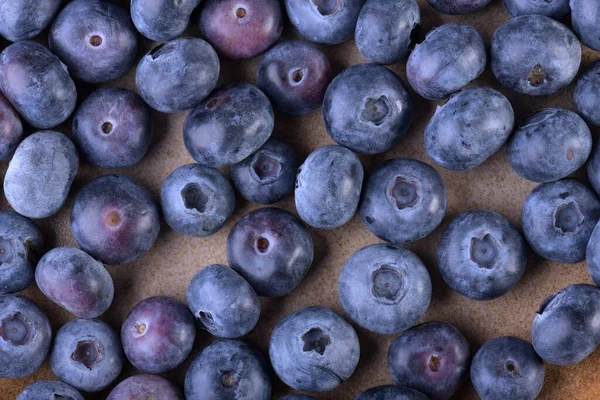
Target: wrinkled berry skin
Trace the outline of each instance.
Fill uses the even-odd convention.
[[[200,17],[200,28],[209,43],[213,45],[219,54],[232,59],[250,59],[262,53],[278,40],[283,30],[283,15],[279,0],[204,0]]]
[[[154,41],[165,41],[170,40],[178,36],[184,32],[188,26],[192,12],[199,5],[201,0],[132,0],[130,10],[133,23],[138,31],[145,37]]]
[[[429,274],[423,263],[415,254],[408,250],[384,244],[376,244],[361,248],[352,255],[344,266],[339,278],[339,297],[345,312],[360,326],[373,332],[384,334],[398,333],[411,327],[422,317],[429,305],[431,298],[431,282]]]
[[[411,159],[391,159],[382,163],[368,179],[363,191],[360,213],[362,220],[372,233],[381,239],[394,244],[403,244],[413,242],[425,237],[435,230],[443,219],[446,212],[447,202],[447,192],[441,176],[435,169],[420,161]]]
[[[331,45],[338,44],[349,40],[353,37],[356,25],[360,12],[365,0],[285,0],[285,4],[288,16],[292,24],[299,33],[308,40],[312,42]]]
[[[333,77],[331,66],[327,56],[315,46],[308,42],[302,40],[283,41],[265,53],[258,67],[257,74],[258,86],[270,99],[274,107],[285,114],[294,115],[305,115],[320,107],[326,90]]]
[[[213,400],[220,399],[243,400],[269,400],[271,396],[271,381],[269,368],[262,354],[252,346],[238,340],[217,340],[203,349],[191,364],[185,378],[185,394],[186,400]]]
[[[453,15],[458,15],[467,14],[482,9],[488,5],[492,0],[427,0],[428,4],[437,11],[444,14]]]
[[[598,287],[586,284],[576,284],[568,286],[546,299],[542,304],[533,321],[532,330],[532,342],[537,354],[549,363],[563,366],[575,364],[581,361],[593,352],[600,342],[600,327],[597,322],[600,317],[600,291]]]
[[[190,310],[202,327],[215,336],[225,338],[236,338],[246,335],[256,326],[260,315],[260,303],[258,297],[248,282],[231,268],[224,265],[213,264],[205,267],[193,278],[187,290],[186,297]]]
[[[219,231],[232,214],[235,208],[235,193],[229,181],[219,170],[197,164],[189,164],[179,167],[168,176],[161,188],[161,204],[164,217],[169,226],[174,230],[184,235],[199,237],[209,236]]]
[[[0,55],[0,90],[6,98],[29,124],[38,129],[47,129],[58,125],[66,120],[75,109],[77,96],[75,85],[66,68],[56,56],[39,43],[28,41],[22,41],[13,44],[4,49]]]
[[[540,256],[553,261],[565,263],[576,263],[585,259],[587,244],[600,217],[600,202],[592,191],[575,179],[563,179],[558,181],[542,184],[529,193],[524,202],[522,213],[522,224],[524,236],[534,252]]]
[[[146,103],[156,110],[167,113],[187,110],[201,103],[216,86],[220,70],[220,64],[216,51],[205,41],[198,38],[184,37],[165,42],[156,47],[143,57],[138,64],[136,72],[136,85],[139,93]]]
[[[295,150],[292,146],[274,139],[269,139],[260,149],[242,161],[231,166],[230,171],[234,187],[246,200],[262,204],[271,204],[279,201],[293,193],[295,188],[296,172],[299,166],[298,158]]]
[[[557,180],[568,176],[585,164],[591,152],[592,146],[592,136],[590,130],[584,120],[578,115],[566,109],[554,108],[547,108],[528,117],[512,136],[508,144],[508,159],[513,169],[524,178],[536,182],[548,182]]]
[[[543,361],[536,353],[531,343],[516,337],[505,336],[493,339],[487,342],[478,350],[473,359],[470,370],[471,381],[480,397],[484,400],[502,400],[506,399],[521,400],[535,400],[540,393],[544,382],[545,370]]]
[[[38,262],[35,273],[36,282],[42,293],[52,301],[78,317],[85,318],[95,318],[105,313],[113,302],[114,289],[113,280],[104,266],[80,249],[71,247],[58,247],[47,252]]]
[[[538,96],[553,94],[567,87],[575,77],[579,69],[581,58],[581,47],[577,38],[567,27],[552,19],[541,15],[526,15],[510,19],[498,28],[493,35],[491,43],[491,62],[492,72],[500,83],[507,88],[523,94]]]
[[[108,387],[117,379],[123,367],[124,358],[118,335],[109,325],[101,321],[93,319],[75,319],[68,322],[59,329],[56,335],[50,358],[50,365],[55,375],[62,381],[81,391],[90,392],[98,392]]]
[[[352,326],[333,310],[323,307],[306,307],[295,312],[282,319],[275,328],[271,336],[269,350],[272,365],[278,377],[287,385],[297,390],[323,392],[332,390],[349,378],[354,371],[359,361],[360,351],[358,337]]]
[[[434,115],[425,129],[425,147],[428,154],[438,165],[451,170],[460,171],[472,169],[478,166],[499,150],[508,139],[514,126],[514,112],[509,100],[499,92],[493,89],[481,87],[466,89],[451,96],[445,104],[438,106]]]
[[[375,64],[359,64],[346,69],[333,80],[326,92],[322,109],[325,126],[329,135],[339,144],[359,153],[374,154],[388,151],[405,134],[409,127],[412,119],[412,102],[408,92],[401,79],[388,69]]]
[[[120,265],[129,263],[143,256],[152,246],[157,239],[160,228],[160,223],[158,207],[151,195],[146,188],[127,176],[121,175],[105,175],[93,180],[83,187],[75,198],[70,221],[72,233],[81,248],[95,258],[109,265]]]
[[[9,164],[4,181],[4,193],[7,200],[14,210],[23,215],[30,218],[45,218],[58,212],[65,203],[74,179],[79,167],[79,160],[77,150],[69,138],[61,133],[53,131],[40,131],[29,136],[21,142]]]
[[[227,240],[227,256],[229,264],[233,269],[246,279],[259,296],[277,297],[287,295],[296,288],[311,267],[314,254],[313,242],[310,234],[298,218],[283,209],[273,208],[263,208],[247,213],[231,230]]]
[[[62,0],[29,1],[21,0],[0,0],[0,36],[10,41],[15,42],[32,39],[36,37],[50,25],[60,7]]]
[[[438,266],[444,281],[452,288],[464,296],[478,300],[488,300],[504,295],[516,285],[525,271],[527,262],[527,249],[524,239],[516,228],[502,215],[486,210],[466,211],[454,219],[445,231],[437,250]]]
[[[15,293],[20,291],[30,286],[34,279],[34,271],[38,258],[42,255],[44,248],[44,241],[41,233],[36,225],[28,219],[14,212],[8,211],[0,211],[0,294]]]
[[[596,62],[578,78],[575,88],[574,95],[574,101],[577,112],[588,122],[596,126],[600,126],[600,62]]]
[[[41,400],[45,399],[58,400],[84,400],[83,396],[74,388],[62,382],[56,381],[37,381],[27,386],[18,396],[15,400]]]
[[[588,271],[595,284],[600,287],[600,231],[599,224],[597,224],[593,231],[589,241],[587,245],[586,252],[586,260]]]
[[[413,89],[424,98],[432,100],[442,99],[459,90],[480,75],[485,69],[487,62],[486,48],[482,36],[476,29],[469,25],[460,23],[447,23],[436,28],[429,32],[423,42],[417,45],[410,55],[407,62],[407,78]]]
[[[461,332],[454,326],[445,322],[433,321],[418,325],[407,330],[393,342],[389,349],[388,356],[388,368],[395,383],[420,391],[432,400],[447,400],[453,395],[467,378],[469,373],[470,351],[469,344]]]
[[[259,149],[270,138],[274,125],[274,116],[272,107],[269,100],[263,92],[255,86],[246,82],[237,82],[225,86],[215,91],[189,113],[184,122],[183,134],[185,146],[194,160],[201,164],[213,167],[217,167],[232,164],[241,161]]]
[[[563,21],[570,14],[571,10],[569,6],[569,0],[503,0],[504,5],[509,14],[513,17],[517,17],[523,15],[543,15],[559,21]]]
[[[23,127],[20,119],[16,111],[0,92],[0,161],[8,161],[12,156],[17,147],[24,137]]]
[[[183,394],[178,386],[168,380],[159,376],[147,374],[141,374],[127,378],[120,383],[111,391],[106,400],[125,400],[144,399],[167,400],[184,400]]]
[[[296,181],[295,198],[296,208],[301,218],[308,224],[316,228],[327,229],[337,228],[348,222],[354,215],[358,206],[364,175],[362,164],[356,155],[344,147],[333,145],[327,145],[313,151],[299,168]]]
[[[40,368],[50,350],[52,339],[52,329],[48,319],[40,307],[27,298],[19,295],[0,295],[0,378],[22,378],[30,375]]]
[[[600,51],[600,3],[595,1],[583,0],[570,0],[571,16],[573,29],[583,44],[597,51]]]
[[[423,394],[415,390],[401,386],[391,385],[385,385],[383,386],[373,387],[361,393],[355,400],[429,400],[429,398]]]

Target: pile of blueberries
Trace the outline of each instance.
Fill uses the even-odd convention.
[[[416,254],[399,246],[425,238],[440,225],[447,210],[447,192],[441,176],[433,167],[413,159],[388,159],[366,178],[357,153],[374,154],[389,151],[407,132],[413,117],[411,94],[398,75],[379,65],[406,62],[407,81],[417,94],[429,100],[443,100],[424,131],[426,152],[438,166],[459,172],[477,167],[506,144],[511,167],[526,180],[542,183],[527,196],[522,209],[522,234],[503,215],[485,210],[466,211],[448,224],[437,250],[438,266],[445,283],[462,295],[475,300],[495,299],[513,289],[526,269],[528,249],[549,260],[570,264],[586,260],[592,279],[600,286],[600,148],[593,149],[589,124],[600,125],[600,62],[579,77],[574,96],[577,113],[558,108],[541,109],[516,127],[512,104],[499,91],[483,87],[463,88],[484,72],[489,60],[494,77],[506,88],[531,96],[550,95],[565,89],[579,73],[583,44],[600,52],[600,2],[596,0],[503,0],[512,18],[495,30],[489,52],[479,31],[465,23],[446,23],[421,36],[419,3],[407,0],[203,0],[131,0],[130,12],[109,0],[0,0],[0,35],[12,43],[0,52],[0,160],[10,162],[4,178],[4,196],[14,211],[0,211],[0,378],[23,378],[35,372],[47,358],[58,381],[35,381],[18,396],[18,400],[84,399],[80,392],[100,392],[114,385],[127,360],[142,373],[116,384],[107,399],[200,400],[270,400],[273,376],[299,392],[330,392],[353,374],[361,353],[356,330],[339,314],[325,307],[306,307],[282,319],[271,334],[268,359],[240,338],[255,328],[261,314],[259,296],[278,297],[292,293],[311,267],[314,257],[313,240],[305,224],[318,229],[340,228],[358,212],[371,233],[386,242],[361,248],[350,257],[339,276],[339,297],[347,317],[362,328],[381,334],[400,334],[387,353],[389,370],[395,384],[368,389],[357,400],[447,400],[469,377],[482,400],[535,399],[544,385],[544,362],[560,365],[578,364],[600,344],[600,288],[585,283],[568,286],[544,301],[533,320],[532,343],[509,335],[486,342],[472,357],[468,341],[456,327],[440,320],[417,325],[430,305],[432,286],[428,271]],[[171,229],[188,236],[206,237],[220,230],[235,210],[235,192],[252,203],[271,204],[293,194],[299,218],[281,208],[267,207],[250,212],[233,226],[227,239],[227,265],[204,266],[188,285],[187,306],[167,297],[152,297],[139,302],[125,318],[119,334],[98,318],[110,308],[114,293],[113,280],[104,265],[125,265],[145,255],[158,238],[162,215]],[[101,168],[129,167],[142,160],[152,141],[152,114],[189,110],[182,130],[185,147],[196,163],[178,167],[165,179],[158,204],[146,188],[126,175],[104,175],[89,182],[76,194],[70,217],[71,231],[80,248],[60,247],[45,252],[43,237],[33,220],[53,216],[64,206],[79,167],[79,157]],[[272,138],[274,111],[301,116],[322,107],[324,126],[336,144],[316,148],[302,164],[292,146]],[[115,87],[98,88],[77,106],[76,83],[101,84],[122,76],[136,63],[139,35],[161,43],[137,62],[135,92]],[[219,56],[237,60],[260,56],[257,85],[239,81],[215,89],[220,73]],[[315,44],[334,45],[353,39],[367,63],[350,67],[334,77],[328,58]],[[42,309],[18,293],[35,282],[44,296],[76,316],[54,333]],[[187,372],[184,391],[159,375],[176,368],[190,356],[198,326],[218,338],[195,356]],[[487,6],[491,0],[427,0],[430,6],[444,14],[466,14]],[[278,42],[283,30],[284,12],[304,39]],[[195,12],[204,38],[181,37]],[[569,177],[586,163],[592,189]],[[72,118],[71,136],[50,129]],[[48,29],[48,47],[32,40]],[[284,399],[315,399],[309,395],[289,394]],[[229,165],[232,182],[217,168]]]

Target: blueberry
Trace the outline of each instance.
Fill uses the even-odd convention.
[[[349,378],[353,373],[358,363],[360,354],[360,348],[357,335],[352,326],[333,310],[322,307],[306,307],[282,319],[275,328],[270,339],[269,351],[272,364],[276,374],[284,383],[297,390],[322,392],[332,390]]]
[[[600,284],[600,227],[599,229],[600,224],[597,224],[593,231],[589,241],[587,245],[586,252],[586,259],[588,271],[591,277],[598,287]]]
[[[595,63],[579,77],[576,84],[574,94],[574,101],[577,112],[585,118],[590,123],[597,126],[600,126],[600,61]]]
[[[258,67],[257,74],[258,86],[269,98],[275,108],[284,113],[291,115],[302,115],[310,113],[320,107],[326,90],[333,76],[332,68],[326,55],[314,45],[302,40],[294,40],[281,42],[265,53]]]
[[[143,256],[152,246],[157,239],[160,228],[160,223],[158,207],[146,188],[127,176],[121,175],[105,175],[93,180],[83,187],[75,198],[70,221],[73,236],[83,250],[106,264],[117,265],[129,263]]]
[[[236,338],[248,334],[257,324],[260,314],[260,303],[257,295],[246,280],[228,266],[214,264],[205,267],[194,276],[187,290],[186,298],[191,311],[203,328],[215,336],[225,338]]]
[[[444,281],[453,289],[464,296],[478,300],[488,300],[502,296],[512,289],[518,282],[526,269],[527,259],[527,248],[524,240],[519,231],[502,215],[486,210],[466,211],[452,221],[444,233],[437,250],[438,266]]]
[[[355,400],[429,400],[427,396],[413,389],[394,385],[385,385],[383,386],[373,387],[361,393]]]
[[[594,147],[590,158],[587,165],[587,174],[591,185],[597,193],[600,193],[600,142]]]
[[[51,128],[65,121],[75,109],[77,96],[76,87],[65,66],[55,55],[39,43],[28,41],[22,41],[13,44],[4,49],[0,55],[0,90],[8,100],[28,123],[36,128],[43,129]]]
[[[487,61],[486,49],[482,36],[476,29],[469,25],[460,23],[447,23],[436,28],[429,32],[422,43],[417,45],[409,57],[406,68],[408,81],[414,90],[422,96],[431,100],[441,99],[459,90],[477,77],[484,71]]]
[[[192,158],[201,164],[214,167],[222,166],[240,162],[260,148],[270,138],[274,125],[274,116],[272,107],[266,95],[255,86],[246,82],[237,82],[222,87],[214,92],[188,114],[184,122],[183,135],[185,145]]]
[[[199,5],[201,0],[132,0],[130,9],[133,22],[138,31],[147,38],[156,41],[165,41],[170,40],[178,36],[184,32],[188,26],[192,12]]]
[[[570,0],[571,16],[573,29],[583,44],[595,50],[600,51],[600,3],[592,0]]]
[[[279,400],[318,400],[314,397],[309,395],[295,394],[291,394],[279,398]]]
[[[360,326],[370,331],[382,334],[398,333],[411,327],[423,316],[429,305],[431,298],[431,282],[429,274],[421,260],[412,251],[383,244],[375,244],[360,249],[351,256],[344,266],[339,278],[339,295],[342,306],[347,314]]]
[[[427,0],[428,4],[437,11],[444,14],[453,15],[458,15],[471,13],[482,9],[488,5],[492,0]]]
[[[53,131],[42,131],[33,134],[22,141],[9,164],[4,181],[4,193],[7,200],[14,210],[23,215],[30,218],[45,218],[55,214],[61,209],[65,202],[79,166],[79,160],[77,151],[71,140],[61,133]]]
[[[502,400],[506,399],[517,400],[534,400],[539,394],[543,386],[545,371],[543,361],[536,353],[531,343],[516,337],[505,336],[496,338],[487,342],[478,350],[473,359],[470,371],[471,379],[478,394],[484,400]]]
[[[358,207],[364,174],[362,164],[356,155],[344,147],[332,145],[327,145],[313,151],[299,168],[296,182],[295,197],[296,208],[301,218],[310,225],[317,228],[328,229],[338,228],[348,222],[354,215]]]
[[[235,208],[235,195],[230,183],[219,170],[197,164],[190,164],[179,167],[168,176],[162,186],[161,193],[161,203],[163,214],[169,226],[179,233],[190,236],[203,237],[209,236],[220,230],[231,215]]]
[[[38,258],[43,253],[44,245],[43,237],[37,226],[30,220],[16,213],[9,211],[0,211],[0,294],[15,293],[20,291],[30,286],[34,279],[34,271]]]
[[[286,11],[291,23],[301,35],[312,42],[332,45],[341,43],[349,40],[353,37],[356,25],[360,12],[365,0],[285,0]]]
[[[453,395],[468,377],[470,354],[469,344],[461,332],[451,324],[438,321],[432,321],[410,328],[394,341],[388,351],[388,367],[393,380],[398,384],[417,390],[428,396],[432,400],[447,400]]]
[[[231,229],[227,241],[227,256],[230,266],[237,272],[246,279],[259,296],[277,297],[287,295],[296,288],[312,265],[314,251],[311,235],[298,218],[283,209],[273,208],[262,208],[251,212],[245,216]]]
[[[537,182],[548,182],[557,180],[568,176],[583,166],[591,153],[592,143],[592,136],[590,130],[584,120],[576,114],[568,110],[559,108],[547,108],[529,116],[515,132],[508,144],[508,159],[513,169],[520,175],[529,180]]]
[[[586,247],[594,228],[600,217],[600,202],[592,191],[575,179],[564,179],[554,182],[541,184],[528,195],[524,202],[522,213],[522,226],[525,237],[535,253],[542,257],[553,261],[565,263],[576,263],[585,259]]]
[[[408,92],[401,79],[388,69],[375,64],[359,64],[345,70],[332,81],[326,92],[322,109],[325,126],[327,131],[334,141],[343,146],[360,153],[373,154],[388,151],[408,131],[412,118],[412,102]]]
[[[85,318],[95,318],[107,311],[113,301],[114,289],[112,278],[103,265],[80,249],[69,247],[58,247],[47,252],[39,261],[35,272],[36,283],[42,292],[52,301],[78,317]]]
[[[360,214],[364,223],[372,233],[381,239],[394,244],[402,244],[416,241],[430,234],[442,221],[446,212],[447,202],[447,195],[445,185],[439,173],[428,165],[417,160],[409,159],[390,159],[381,164],[369,178],[365,186],[360,207]]]
[[[28,385],[18,396],[15,400],[42,400],[46,399],[53,400],[84,400],[83,396],[75,389],[69,385],[58,381],[38,381]]]
[[[187,110],[201,103],[216,85],[220,70],[220,63],[216,52],[207,42],[198,38],[178,38],[161,44],[153,49],[140,60],[136,72],[136,83],[138,91],[144,100],[154,109],[167,113]]]
[[[362,8],[356,25],[355,40],[358,50],[364,58],[371,62],[382,64],[392,64],[406,59],[414,44],[414,40],[420,29],[420,11],[416,0],[400,0],[391,2],[384,0],[368,0]]]
[[[467,89],[452,95],[446,103],[438,107],[425,130],[425,147],[428,154],[438,165],[452,170],[461,171],[477,167],[499,150],[508,139],[514,125],[514,113],[511,104],[506,97],[494,89],[481,87]]]
[[[139,302],[129,313],[121,326],[121,339],[126,357],[139,370],[157,374],[172,370],[185,361],[192,349],[195,340],[196,330],[194,319],[189,310],[182,304],[168,297],[152,297]]]
[[[50,25],[60,7],[62,0],[46,0],[42,2],[26,0],[0,0],[0,35],[10,41],[14,42],[31,39],[35,38]]]
[[[185,400],[180,388],[168,380],[159,376],[146,374],[141,374],[127,378],[120,383],[111,391],[106,400],[133,400],[137,399],[160,400]]]
[[[113,168],[131,166],[136,164],[141,160],[148,150],[152,136],[152,115],[150,109],[137,94],[128,90],[119,88],[102,88],[93,92],[81,105],[74,115],[72,130],[74,140],[83,154],[90,163],[105,168]]]
[[[75,319],[68,322],[59,329],[56,335],[50,358],[50,365],[55,375],[62,381],[81,391],[90,392],[98,392],[108,387],[117,379],[123,367],[124,359],[120,341],[116,332],[108,325],[101,321],[93,319]]]
[[[219,53],[229,58],[236,59],[247,59],[255,57],[266,50],[279,39],[283,30],[283,15],[279,0],[204,0],[200,17],[200,27],[208,41],[212,44]]]
[[[532,330],[532,342],[537,354],[547,362],[558,365],[569,365],[578,363],[591,354],[600,342],[600,326],[597,322],[600,317],[600,291],[598,287],[586,284],[576,284],[568,286],[545,300],[542,304],[533,321]]]
[[[0,295],[0,378],[22,378],[30,375],[40,368],[50,350],[52,339],[52,328],[45,313],[33,302],[24,296],[8,295]]]
[[[523,15],[528,15],[537,14],[542,15],[561,21],[565,19],[570,14],[571,10],[569,6],[569,0],[503,0],[504,5],[509,14],[513,17],[517,17]]]
[[[0,92],[0,161],[8,161],[12,156],[17,147],[24,137],[23,127],[20,119],[17,113],[10,103],[9,103]]]
[[[500,83],[506,87],[519,93],[536,96],[553,94],[567,87],[575,77],[579,69],[581,58],[581,47],[577,38],[568,28],[553,19],[540,15],[524,15],[509,20],[498,28],[493,35],[491,43],[491,65],[493,73]]]
[[[270,373],[266,362],[262,354],[255,348],[243,342],[235,340],[217,340],[203,349],[190,365],[185,378],[185,394],[186,400],[215,400],[219,399],[246,400],[269,400],[271,395],[271,386]]]

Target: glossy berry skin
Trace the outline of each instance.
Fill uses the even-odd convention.
[[[269,368],[262,354],[252,346],[238,340],[217,340],[203,349],[190,365],[185,378],[185,394],[186,400],[213,400],[220,399],[243,400],[269,400],[271,396],[271,381]]]
[[[425,147],[428,154],[438,165],[451,170],[460,171],[472,169],[478,166],[499,150],[508,139],[514,126],[514,112],[509,100],[499,92],[490,88],[479,87],[466,89],[451,96],[445,104],[438,106],[434,115],[425,129]]]
[[[446,212],[447,202],[447,192],[442,178],[438,172],[428,165],[417,160],[409,159],[391,159],[382,163],[368,179],[363,191],[360,213],[362,220],[372,233],[381,239],[394,244],[403,244],[416,241],[430,234],[442,221]]]
[[[90,392],[98,392],[108,387],[117,379],[123,367],[124,359],[118,335],[109,325],[101,321],[93,319],[74,319],[63,325],[57,332],[50,357],[50,365],[55,375],[62,381],[81,391]]]
[[[263,208],[247,213],[231,230],[227,240],[227,256],[229,264],[235,271],[245,278],[259,296],[274,297],[283,296],[293,291],[305,276],[312,264],[314,253],[313,242],[310,234],[300,220],[292,214],[282,209],[274,208]]]
[[[132,0],[130,10],[132,21],[138,31],[145,37],[154,41],[165,41],[170,40],[178,36],[184,32],[188,26],[192,12],[200,4],[200,0]]]
[[[50,349],[52,341],[52,329],[50,323],[41,308],[27,298],[19,295],[0,295],[0,378],[22,378],[30,375],[40,368]]]
[[[362,327],[370,331],[382,334],[398,333],[411,327],[422,317],[430,304],[431,296],[431,282],[429,274],[423,263],[415,254],[408,250],[384,244],[376,244],[361,248],[353,254],[345,264],[338,281],[340,301],[344,310],[352,320]]]
[[[508,159],[513,169],[520,175],[529,180],[537,182],[548,182],[557,180],[568,176],[585,164],[591,152],[592,146],[592,136],[590,130],[584,120],[578,115],[566,109],[554,108],[547,108],[528,117],[513,135],[508,144]]]
[[[58,381],[38,381],[28,385],[18,396],[15,400],[38,400],[42,399],[73,400],[84,400],[83,396],[75,389],[69,385]]]
[[[600,285],[600,229],[598,223],[593,231],[589,241],[587,245],[586,252],[586,262],[589,274],[596,285]]]
[[[34,271],[38,258],[43,254],[44,246],[44,241],[41,233],[36,225],[28,219],[14,212],[8,211],[0,211],[0,294],[15,293],[20,291],[30,286],[34,279]]]
[[[365,0],[285,0],[286,11],[291,23],[294,27],[303,37],[312,42],[332,45],[341,43],[351,39],[354,34],[356,25],[360,12]]]
[[[451,15],[458,15],[467,14],[482,9],[488,5],[492,0],[427,0],[430,6],[440,13]]]
[[[191,312],[204,329],[215,336],[225,338],[237,338],[248,334],[256,325],[260,316],[260,303],[258,297],[248,282],[231,268],[224,265],[213,264],[205,267],[195,275],[187,289],[186,299]]]
[[[144,399],[167,400],[184,400],[182,392],[178,386],[166,379],[156,375],[144,374],[140,374],[127,378],[120,383],[111,391],[106,400],[123,400]]]
[[[327,229],[332,229],[340,227],[349,221],[354,215],[358,206],[364,175],[362,164],[356,155],[344,147],[332,145],[327,145],[314,150],[300,167],[297,176],[295,194],[295,204],[300,217],[308,224],[316,228]]]
[[[217,84],[220,70],[220,64],[216,51],[205,41],[198,38],[184,37],[165,42],[154,48],[141,59],[136,69],[136,85],[139,93],[146,103],[156,110],[167,113],[187,110],[201,103]]]
[[[359,64],[346,69],[334,79],[327,89],[323,103],[323,115],[325,126],[329,135],[339,144],[359,153],[374,154],[388,151],[405,134],[409,127],[412,119],[412,102],[408,92],[401,79],[392,72],[381,66],[373,64]]]
[[[553,182],[541,184],[528,195],[524,202],[522,214],[522,224],[524,236],[534,252],[540,256],[553,261],[565,263],[576,263],[585,259],[587,244],[600,217],[600,202],[592,191],[575,179],[565,179]]]
[[[500,83],[507,88],[523,94],[538,96],[553,94],[567,87],[575,77],[579,69],[581,58],[581,47],[577,38],[567,27],[552,19],[541,15],[526,15],[510,19],[498,28],[493,35],[491,43],[491,62],[492,72]]]
[[[283,30],[283,18],[281,6],[279,0],[204,0],[200,17],[200,28],[209,43],[213,45],[219,54],[232,59],[250,59],[262,53],[278,40]]]
[[[401,386],[391,385],[385,385],[383,386],[373,387],[361,393],[355,400],[429,400],[429,398],[423,394],[413,389]]]
[[[75,85],[66,68],[56,56],[39,43],[28,41],[22,41],[13,44],[4,49],[0,55],[0,90],[8,101],[12,104],[25,121],[34,127],[40,129],[47,129],[58,125],[66,120],[75,109],[77,96]]]
[[[121,329],[121,339],[126,357],[137,369],[147,372],[157,374],[172,370],[184,362],[192,350],[196,333],[196,328],[193,316],[184,305],[168,297],[151,297],[140,302],[132,309],[123,322]]]
[[[11,207],[20,214],[30,218],[45,218],[58,212],[65,203],[74,179],[79,167],[79,160],[77,150],[69,138],[61,133],[53,131],[40,131],[29,136],[21,142],[9,164],[4,181],[4,194]]]
[[[300,164],[295,149],[287,144],[271,138],[259,149],[255,153],[238,163],[232,165],[230,171],[234,187],[248,201],[264,204],[271,204],[279,201],[293,193],[295,188],[296,172]]]
[[[114,287],[112,278],[104,266],[79,248],[67,247],[58,247],[47,252],[38,262],[35,273],[36,282],[42,293],[52,301],[78,317],[85,318],[95,318],[105,313],[112,303],[114,294]]]
[[[574,101],[577,112],[589,123],[600,127],[600,62],[596,62],[578,78],[575,88],[574,95]]]
[[[531,343],[516,337],[508,336],[503,336],[488,341],[478,350],[472,361],[470,372],[472,383],[482,400],[503,400],[508,398],[516,400],[535,400],[540,393],[544,382],[545,370],[543,361],[536,353]]]
[[[0,161],[8,161],[12,156],[17,147],[24,137],[23,127],[20,119],[16,111],[4,96],[0,92]]]
[[[424,98],[432,100],[442,99],[459,90],[480,75],[485,69],[487,62],[486,48],[482,36],[476,29],[469,25],[460,23],[447,23],[434,29],[427,34],[424,41],[416,46],[410,55],[407,62],[407,78],[413,89]]]
[[[266,95],[255,86],[246,82],[237,82],[225,86],[215,91],[189,113],[184,122],[183,134],[185,146],[190,154],[198,163],[213,167],[217,167],[240,162],[260,148],[270,138],[274,125],[274,116],[272,107]]]
[[[600,311],[600,291],[598,287],[586,284],[576,284],[568,286],[546,299],[542,304],[533,321],[532,330],[532,342],[537,354],[549,363],[564,366],[578,363],[584,359],[593,352],[600,342],[600,328],[597,323]]]
[[[158,206],[146,188],[127,176],[121,175],[105,175],[93,180],[83,187],[75,198],[70,220],[72,233],[81,248],[95,258],[109,265],[120,265],[129,263],[143,256],[152,247],[158,236],[160,225]]]
[[[197,164],[188,164],[179,167],[168,176],[161,188],[161,204],[164,217],[169,226],[174,230],[185,235],[199,237],[209,236],[219,231],[232,214],[235,208],[235,193],[229,181],[219,170]]]
[[[301,40],[282,41],[264,54],[258,67],[257,74],[258,86],[268,97],[276,109],[286,114],[293,115],[305,115],[320,107],[326,90],[333,77],[331,66],[327,56],[315,46],[308,42]]]
[[[588,0],[570,0],[571,16],[573,29],[583,44],[597,51],[600,51],[600,3]]]
[[[512,17],[517,17],[523,15],[543,15],[554,19],[560,21],[564,20],[570,14],[571,10],[569,6],[569,0],[503,0],[504,7]]]
[[[395,383],[420,391],[432,400],[447,400],[453,395],[467,378],[469,370],[470,354],[469,344],[461,332],[451,324],[438,321],[433,321],[418,325],[407,330],[393,342],[389,349],[388,356],[388,368]]]
[[[22,0],[17,1],[13,0],[0,0],[0,36],[10,41],[14,42],[31,39],[36,37],[50,25],[61,5],[62,0],[47,0],[42,2]]]
[[[323,307],[306,307],[295,312],[282,319],[275,328],[271,336],[269,350],[272,365],[277,375],[284,383],[293,388],[300,391],[323,392],[332,390],[349,378],[354,371],[358,363],[360,354],[360,348],[357,335],[352,326],[333,310]]]

